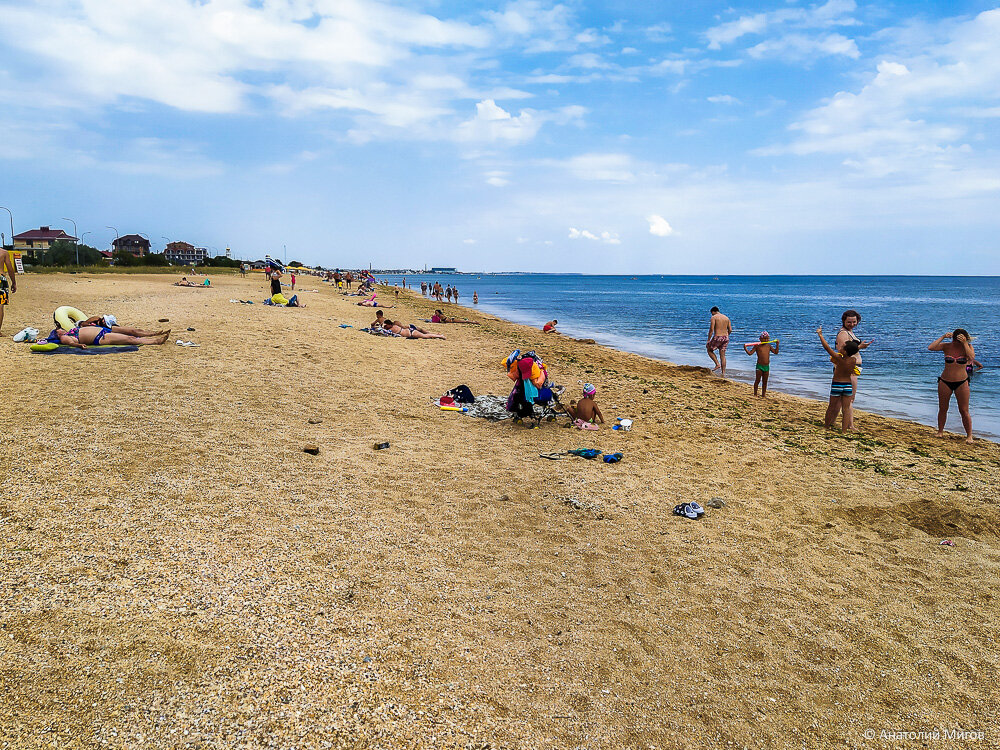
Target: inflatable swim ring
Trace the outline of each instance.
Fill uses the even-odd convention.
[[[84,313],[77,309],[69,306],[61,306],[55,310],[53,318],[57,327],[68,330],[74,327],[80,322],[85,320],[89,317]]]

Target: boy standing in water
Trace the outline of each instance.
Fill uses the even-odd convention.
[[[851,377],[858,363],[856,355],[859,349],[859,342],[850,340],[845,343],[843,355],[832,348],[824,338],[821,327],[816,331],[824,348],[830,356],[830,361],[835,367],[832,384],[829,404],[825,418],[825,425],[826,429],[832,429],[835,423],[838,412],[842,412],[842,432],[846,433],[853,429],[853,389],[851,381]]]
[[[760,335],[760,344],[743,344],[747,355],[752,356],[756,351],[757,359],[755,370],[754,395],[758,396],[758,386],[761,387],[761,397],[766,397],[766,392],[769,374],[769,367],[770,355],[779,353],[779,340],[771,341],[767,331],[763,331]]]

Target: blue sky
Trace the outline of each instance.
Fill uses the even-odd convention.
[[[367,0],[0,0],[0,204],[12,208],[17,232],[73,217],[88,243],[106,248],[115,233],[144,232],[160,250],[168,237],[257,259],[267,252],[322,265],[457,266],[463,269],[624,273],[1000,273],[1000,7],[980,2],[656,2],[371,2]]]

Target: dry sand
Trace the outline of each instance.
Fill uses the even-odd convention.
[[[449,335],[446,342],[376,338],[357,331],[374,316],[308,276],[301,279],[306,310],[265,308],[262,280],[216,277],[211,290],[174,288],[165,276],[26,275],[7,313],[0,353],[5,396],[0,544],[0,747],[399,748],[660,748],[997,747],[1000,743],[997,691],[1000,445],[934,439],[930,428],[862,413],[854,438],[823,431],[819,402],[775,394],[765,402],[706,373],[572,341],[470,312],[483,326],[427,326]],[[430,408],[430,399],[459,383],[504,397],[510,387],[499,363],[513,347],[538,349],[557,382],[593,381],[605,415],[635,418],[633,431],[584,434],[549,423],[534,431]],[[168,345],[101,357],[36,355],[9,339],[25,323],[42,329],[60,303],[155,328],[159,317],[200,349]],[[618,465],[580,459],[543,460],[539,452],[589,446],[626,454]],[[984,733],[982,740],[890,740],[880,732],[964,730]],[[716,497],[727,504],[696,522],[672,516],[675,503]],[[404,293],[394,316],[414,323],[435,305]],[[254,306],[231,304],[233,297],[258,299]]]

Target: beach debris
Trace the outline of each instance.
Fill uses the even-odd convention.
[[[197,347],[201,345],[190,341],[184,341],[179,338],[176,342],[177,345],[184,347]]]
[[[320,451],[320,446],[311,444],[303,447],[303,451],[309,454],[314,455],[318,455]]]
[[[192,327],[188,327],[186,330],[190,332],[192,332],[196,331],[196,329]]]
[[[309,424],[319,424],[323,422],[323,419],[314,417],[315,418],[309,418],[308,421]]]
[[[595,512],[600,512],[601,507],[597,504],[584,501],[572,496],[558,498],[563,504],[576,510],[585,510]]]
[[[374,443],[373,450],[379,450],[386,449],[390,447],[390,443],[387,441],[383,442],[378,442]]]
[[[720,509],[726,506],[726,502],[721,498],[716,497],[712,497],[710,500],[706,501],[705,505],[710,508],[716,509]]]
[[[504,502],[509,502],[511,499],[509,495],[505,494],[504,494],[500,496],[499,501]]]
[[[161,318],[163,319],[158,319],[158,322],[162,323],[169,322],[169,319],[167,318]]]
[[[954,542],[949,539],[945,539],[940,542],[939,541],[939,546],[947,546],[954,547],[956,546]]]

